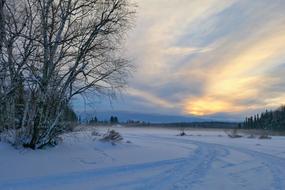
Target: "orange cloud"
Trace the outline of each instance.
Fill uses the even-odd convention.
[[[208,97],[202,98],[187,101],[186,104],[185,109],[186,113],[203,116],[203,115],[207,115],[219,112],[224,112],[229,110],[232,106],[229,102],[221,101],[217,100],[213,98]]]
[[[212,65],[216,66],[210,70],[209,68],[201,67],[200,69],[204,71],[208,71],[207,75],[203,75],[206,79],[207,83],[205,90],[204,95],[195,99],[186,100],[184,107],[185,112],[190,114],[201,115],[213,114],[220,112],[237,112],[244,111],[248,109],[256,109],[258,105],[249,105],[243,106],[239,105],[239,101],[248,99],[253,97],[260,98],[260,96],[264,86],[269,86],[275,82],[275,79],[267,75],[268,70],[280,65],[280,61],[285,53],[285,37],[284,35],[285,27],[279,26],[276,31],[272,31],[261,37],[259,36],[255,39],[251,39],[243,43],[240,49],[234,48],[235,45],[240,45],[238,41],[237,44],[229,44],[231,49],[226,51],[230,56],[219,55],[219,59],[213,60],[217,63]],[[285,102],[275,100],[285,100],[282,98],[274,97],[276,98],[265,97],[264,105],[259,105],[260,107],[271,106],[277,106]],[[209,56],[218,52],[209,52]]]
[[[284,80],[281,75],[272,77],[268,72],[275,71],[279,65],[284,64],[285,56],[285,32],[283,4],[279,2],[270,3],[262,1],[258,2],[253,1],[203,0],[173,0],[169,1],[161,0],[138,0],[138,13],[137,26],[128,40],[126,52],[136,59],[137,69],[129,95],[141,98],[142,102],[165,108],[179,108],[186,113],[198,115],[204,115],[222,112],[239,112],[250,109],[264,108],[266,106],[279,106],[284,99],[280,94],[264,90],[274,84],[280,84],[280,80]],[[180,82],[179,87],[171,92],[171,87]],[[139,90],[136,84],[143,84],[144,88]],[[163,99],[157,95],[167,91]],[[241,7],[243,11],[241,15],[238,14]]]

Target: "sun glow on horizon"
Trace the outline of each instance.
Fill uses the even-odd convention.
[[[171,1],[157,0],[139,0],[140,11],[138,17],[138,24],[129,40],[127,53],[136,58],[137,72],[131,85],[128,95],[134,97],[134,106],[142,107],[151,111],[164,112],[166,109],[169,113],[182,114],[207,115],[223,113],[232,113],[237,114],[266,108],[271,109],[285,103],[285,99],[281,98],[285,92],[284,84],[285,68],[285,21],[284,2],[271,3],[264,1],[213,0],[181,1],[175,0]]]
[[[230,102],[217,100],[215,98],[207,97],[203,97],[196,100],[190,100],[186,102],[185,103],[185,110],[186,114],[191,114],[200,116],[209,115],[221,112],[228,112],[228,110],[231,110],[233,112],[239,111],[243,108],[236,106]]]
[[[268,70],[274,68],[280,64],[275,58],[282,58],[285,53],[285,36],[279,31],[275,32],[269,32],[261,40],[246,43],[247,46],[241,47],[239,51],[231,52],[231,56],[223,58],[223,56],[219,57],[220,62],[211,70],[204,67],[199,68],[203,71],[210,71],[206,78],[207,81],[204,92],[201,97],[199,97],[186,101],[184,108],[186,113],[197,115],[208,115],[218,113],[228,113],[239,112],[258,107],[258,105],[241,105],[240,102],[253,98],[260,98],[262,89],[280,81],[280,79],[267,74]],[[267,103],[263,103],[265,107],[274,103],[268,99]],[[281,31],[285,31],[284,27],[280,27]],[[211,54],[216,52],[210,52]],[[279,106],[278,104],[274,106]],[[282,104],[283,102],[278,103]]]

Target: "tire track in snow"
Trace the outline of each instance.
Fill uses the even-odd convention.
[[[0,181],[0,189],[2,190],[11,189],[15,190],[19,189],[21,190],[39,187],[40,188],[51,188],[55,185],[62,185],[78,183],[82,183],[91,179],[96,179],[96,177],[102,177],[106,176],[107,177],[111,175],[120,174],[126,174],[143,171],[145,170],[149,170],[183,162],[185,162],[185,158],[179,158],[175,159],[158,161],[140,164],[133,164],[124,166],[105,168],[79,172],[72,172],[59,175],[55,175],[39,177],[28,178],[17,180],[12,180]]]
[[[235,150],[241,153],[243,153],[252,157],[256,161],[260,161],[264,167],[268,168],[271,172],[273,180],[272,182],[272,186],[274,190],[284,190],[285,188],[285,174],[283,169],[283,171],[281,170],[282,166],[285,167],[285,159],[283,159],[279,157],[264,153],[259,152],[257,151],[251,150],[244,148],[229,146],[221,145],[219,144],[205,143],[206,145],[209,144],[213,146],[229,149],[227,150]],[[242,165],[242,164],[243,163],[239,164]],[[258,168],[261,169],[261,167]]]
[[[115,189],[120,188],[132,187],[131,189],[143,190],[146,189],[161,189],[165,190],[170,189],[192,189],[193,186],[199,184],[203,182],[203,178],[207,173],[211,166],[218,156],[225,156],[229,154],[228,150],[220,147],[216,150],[215,146],[210,145],[206,145],[202,143],[190,141],[185,139],[180,139],[168,138],[152,136],[145,136],[144,139],[156,140],[168,142],[177,143],[177,145],[185,147],[187,145],[196,145],[197,149],[185,159],[185,162],[178,163],[173,167],[169,170],[165,172],[160,174],[143,180],[144,182],[142,185],[141,181],[135,181],[127,183],[123,183],[116,185]]]
[[[205,144],[194,141],[193,141],[186,139],[176,139],[175,137],[174,141],[180,140],[184,145],[187,144],[194,145],[198,146],[201,151],[200,152],[196,152],[189,157],[188,158],[188,162],[183,166],[183,170],[182,172],[180,168],[180,177],[178,176],[172,176],[172,178],[177,179],[175,183],[169,185],[168,189],[183,190],[192,189],[197,185],[199,185],[203,183],[203,178],[205,177],[212,166],[213,162],[217,160],[218,157],[222,156],[226,156],[230,153],[229,152],[228,150],[220,147],[218,148],[210,144],[205,145]]]
[[[80,184],[100,178],[106,178],[107,181],[110,176],[118,175],[127,176],[138,174],[144,174],[144,172],[153,170],[154,169],[161,169],[159,173],[155,173],[132,180],[128,181],[124,179],[114,184],[106,185],[95,188],[98,189],[130,189],[147,190],[158,189],[165,190],[169,189],[174,190],[185,189],[183,190],[194,189],[199,186],[200,188],[203,187],[204,180],[212,169],[213,163],[221,161],[221,158],[225,157],[230,154],[232,150],[248,155],[258,161],[271,172],[273,181],[272,182],[272,189],[277,190],[285,190],[285,177],[284,173],[285,159],[284,159],[271,155],[244,148],[204,142],[190,139],[167,137],[162,137],[151,135],[145,136],[141,135],[140,138],[145,141],[156,140],[165,144],[170,143],[178,147],[189,148],[189,152],[193,150],[193,145],[197,146],[194,152],[185,158],[173,159],[147,163],[105,168],[79,172],[74,172],[43,177],[29,178],[18,180],[0,181],[0,189],[7,190],[11,189],[15,190],[46,189],[52,189],[56,185],[64,189],[64,187],[74,184]],[[241,177],[240,179],[244,190],[250,181],[243,181]],[[235,178],[243,175],[243,173],[238,173],[237,171]],[[245,163],[240,163],[231,165],[235,167]],[[227,169],[222,167],[219,169]],[[231,167],[230,164],[227,168]]]
[[[262,161],[264,166],[266,167],[271,171],[273,179],[272,185],[274,190],[284,190],[285,188],[285,178],[284,176],[285,160],[281,158],[271,155],[265,153],[261,153],[256,151],[240,148],[232,147],[232,149],[234,149],[252,156],[253,157],[257,160],[258,160]],[[283,167],[283,170],[280,169]]]
[[[99,177],[108,177],[114,175],[130,175],[130,173],[134,173],[143,172],[146,170],[151,170],[157,168],[161,168],[167,166],[176,165],[180,163],[184,163],[186,158],[178,158],[176,159],[172,159],[149,162],[138,164],[133,164],[121,166],[110,167],[99,169],[89,170],[85,171],[73,172],[59,174],[39,177],[33,177],[14,180],[0,180],[0,190],[4,190],[11,189],[15,190],[19,189],[22,190],[26,189],[30,190],[31,188],[42,189],[50,189],[57,185],[67,185],[85,182],[92,179],[96,180]]]
[[[284,190],[285,188],[285,169],[281,170],[282,166],[284,169],[285,163],[285,159],[275,156],[269,154],[263,153],[257,151],[251,150],[244,148],[229,146],[213,143],[202,142],[200,141],[188,139],[180,139],[169,137],[156,137],[154,136],[153,138],[167,139],[169,141],[176,141],[178,140],[185,143],[190,143],[209,150],[207,151],[210,152],[212,151],[210,149],[222,150],[226,154],[222,155],[221,153],[212,155],[213,158],[210,163],[216,161],[221,157],[225,156],[229,154],[231,150],[234,150],[247,155],[251,156],[254,160],[259,161],[262,163],[263,167],[265,167],[271,171],[272,176],[273,180],[271,185],[273,190]],[[199,176],[196,176],[190,173],[190,175],[185,173],[185,176],[182,181],[180,181],[181,184],[185,184],[182,189],[191,189],[190,187],[194,187],[192,186],[200,183],[199,178],[200,180]],[[203,165],[200,169],[202,169],[201,173],[203,173],[203,170],[209,170],[209,165],[203,169]],[[176,189],[180,189],[182,188],[173,188]],[[242,185],[245,186],[245,184]],[[243,164],[242,162],[241,165]],[[194,171],[196,170],[191,170]]]

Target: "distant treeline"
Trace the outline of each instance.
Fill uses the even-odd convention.
[[[87,124],[91,125],[102,124],[118,124],[119,122],[118,117],[116,116],[111,116],[108,122],[108,120],[97,120],[99,119],[95,116],[87,120]],[[82,123],[82,121],[79,122]]]
[[[238,128],[239,124],[240,123],[232,122],[219,122],[214,121],[210,122],[186,122],[168,123],[136,123],[135,127],[136,126],[144,126],[159,127],[163,127],[180,128],[217,128]],[[129,125],[131,125],[130,122]]]
[[[118,124],[122,124],[126,126],[135,127],[157,127],[186,128],[186,127],[193,128],[238,128],[241,124],[237,122],[223,122],[217,121],[197,122],[184,122],[164,123],[154,123],[142,121],[134,120],[129,120],[125,122],[120,122],[117,116],[111,116],[109,120],[100,120],[95,116],[90,118],[85,122],[85,123],[89,125],[101,125]],[[80,118],[79,119],[79,123],[83,123]]]
[[[272,111],[267,111],[260,114],[257,114],[253,116],[246,118],[244,122],[240,127],[250,129],[256,129],[275,130],[281,131],[285,130],[285,106],[282,106],[276,110]]]

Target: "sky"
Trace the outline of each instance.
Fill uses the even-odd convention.
[[[109,101],[95,98],[94,102],[95,108],[109,110],[122,110],[134,112],[167,114],[178,115],[213,116],[239,118],[268,109],[274,109],[285,103],[285,0],[279,0],[151,0],[137,0],[137,14],[134,28],[129,32],[124,47],[126,56],[132,61],[136,68],[125,91],[119,94],[116,100]]]

